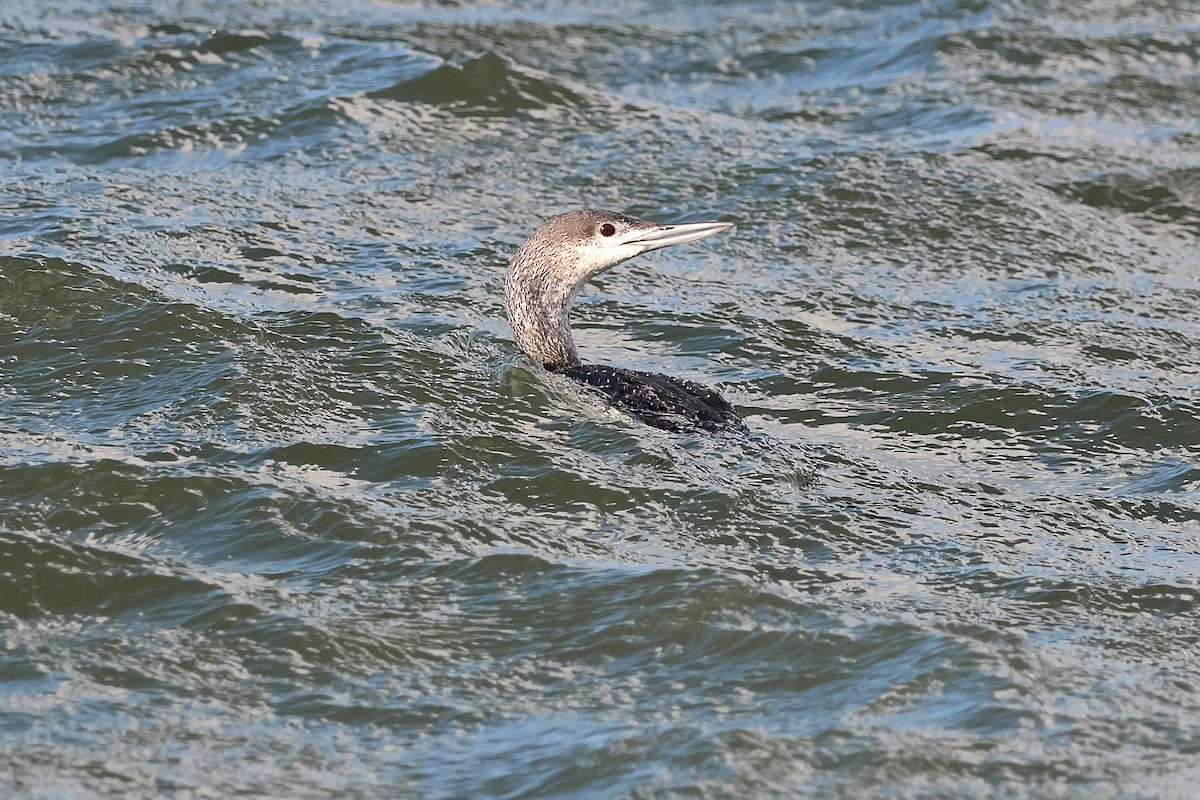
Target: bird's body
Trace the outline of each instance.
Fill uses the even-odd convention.
[[[723,431],[746,432],[746,426],[733,409],[717,392],[699,383],[678,379],[662,374],[638,371],[604,365],[581,365],[559,370],[565,375],[599,391],[615,406],[655,427],[678,432],[700,429],[714,432]]]
[[[678,225],[661,225],[611,211],[591,210],[564,213],[546,222],[510,259],[506,283],[506,307],[518,346],[545,367],[580,382],[603,394],[613,405],[655,427],[678,431],[695,430],[746,432],[746,426],[723,397],[703,385],[662,375],[601,365],[584,365],[580,360],[570,332],[569,313],[572,302],[585,283],[600,272],[644,252],[700,239],[728,228],[730,223],[694,223]]]

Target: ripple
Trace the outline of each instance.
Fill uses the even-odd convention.
[[[1200,169],[1160,170],[1152,176],[1113,173],[1097,175],[1088,180],[1057,187],[1064,194],[1089,206],[1102,209],[1112,209],[1130,214],[1154,224],[1159,228],[1190,237],[1200,236]]]
[[[588,105],[584,96],[562,85],[525,74],[496,53],[487,53],[459,64],[444,64],[429,72],[369,94],[374,99],[445,105],[502,114],[514,114],[525,109],[542,109],[558,106],[570,108]]]

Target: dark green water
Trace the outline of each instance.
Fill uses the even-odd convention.
[[[124,797],[428,798],[1191,797],[1200,778],[1200,12],[1195,0],[932,0],[913,2],[511,4],[16,2],[0,15],[0,796],[27,798]],[[604,206],[663,221],[732,220],[732,232],[629,262],[596,280],[575,311],[584,358],[703,381],[719,388],[755,430],[749,439],[663,433],[610,411],[517,353],[500,304],[506,256],[550,214]]]

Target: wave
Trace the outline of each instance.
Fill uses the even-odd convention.
[[[457,63],[447,63],[419,76],[403,80],[389,87],[368,93],[369,98],[424,103],[511,116],[523,110],[557,107],[582,108],[589,106],[594,100],[560,82],[552,81],[516,67],[509,61],[492,52]]]

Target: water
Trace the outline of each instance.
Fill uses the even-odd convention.
[[[433,4],[63,2],[6,4],[0,19],[0,792],[7,797],[1190,797],[1200,776],[1200,14],[1193,0],[930,0],[926,2]],[[612,412],[517,353],[500,302],[505,258],[548,215],[590,205],[667,221],[732,220],[732,232],[629,262],[596,280],[575,312],[584,357],[716,385],[752,426],[751,438],[667,434]]]

